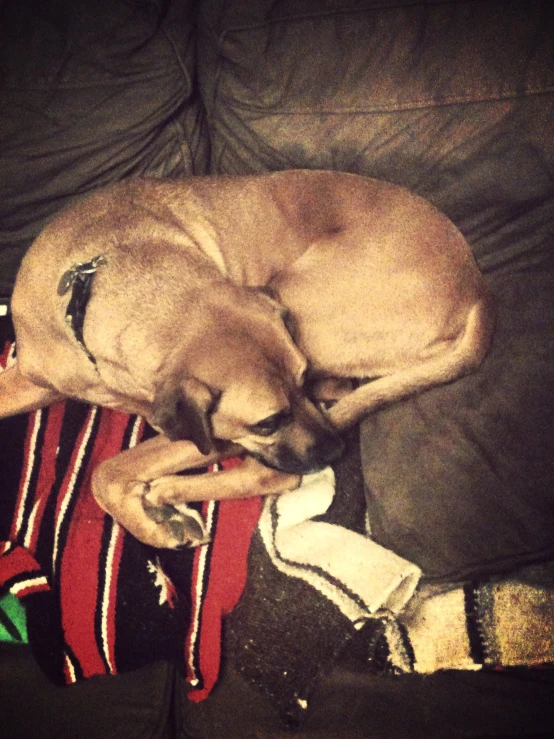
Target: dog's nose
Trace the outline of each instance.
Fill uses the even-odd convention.
[[[339,435],[334,432],[328,432],[319,435],[318,439],[301,455],[289,447],[283,447],[279,450],[279,454],[271,457],[251,452],[258,459],[268,466],[285,472],[304,475],[322,470],[340,457],[344,449],[344,444]]]
[[[327,435],[315,445],[314,454],[321,466],[323,467],[336,461],[340,458],[344,450],[344,443],[338,434],[331,433]]]

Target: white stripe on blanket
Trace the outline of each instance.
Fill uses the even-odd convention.
[[[302,579],[334,603],[356,627],[361,627],[366,620],[379,611],[400,612],[414,593],[421,574],[419,568],[364,536],[340,526],[312,519],[326,512],[332,502],[335,490],[335,478],[331,467],[320,472],[305,476],[299,489],[266,499],[259,525],[261,537],[274,565],[284,574]]]

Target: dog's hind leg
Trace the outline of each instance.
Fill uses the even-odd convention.
[[[340,430],[348,428],[366,415],[384,406],[403,399],[434,386],[450,382],[474,371],[484,359],[490,345],[494,322],[494,312],[491,298],[487,295],[473,305],[469,312],[463,333],[452,341],[444,343],[438,353],[413,365],[380,377],[361,386],[341,399],[328,410],[327,414],[334,426]]]
[[[37,385],[22,375],[17,363],[0,373],[0,419],[22,413],[27,413],[50,405],[65,398],[55,390]]]

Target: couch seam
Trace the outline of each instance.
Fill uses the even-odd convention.
[[[492,3],[500,0],[437,0],[431,1],[413,0],[409,2],[399,2],[392,4],[384,4],[363,6],[358,8],[342,8],[334,10],[316,11],[306,13],[285,15],[277,18],[264,20],[259,22],[228,27],[221,31],[218,40],[218,50],[223,43],[228,33],[249,31],[292,21],[298,21],[348,15],[354,15],[368,11],[373,13],[385,10],[394,10],[417,7],[458,5],[462,2],[476,4],[486,2]]]
[[[265,113],[264,117],[287,115],[308,115],[312,116],[325,115],[348,115],[394,113],[395,112],[461,105],[475,105],[499,102],[507,100],[522,100],[542,95],[548,95],[554,92],[554,85],[544,88],[530,89],[525,91],[486,96],[480,98],[465,96],[458,96],[449,98],[421,100],[403,104],[374,107],[348,108],[329,108],[315,109],[309,106],[295,109],[287,107],[273,111],[264,108],[246,104],[235,99],[216,92],[214,96],[214,108],[218,98],[228,106],[256,113]]]

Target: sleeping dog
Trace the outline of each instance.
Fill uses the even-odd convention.
[[[144,416],[160,435],[97,466],[92,487],[99,504],[140,540],[160,548],[205,541],[202,519],[185,507],[187,501],[283,492],[298,485],[302,475],[326,466],[341,454],[340,431],[380,407],[471,372],[480,364],[489,346],[494,325],[492,299],[465,240],[452,222],[426,201],[398,186],[359,176],[325,171],[287,171],[273,174],[160,181],[133,179],[94,193],[59,215],[39,236],[23,260],[13,293],[12,309],[17,341],[17,363],[0,376],[0,417],[40,408],[68,397]],[[210,474],[179,476],[175,474],[246,450],[248,456],[240,467]]]

